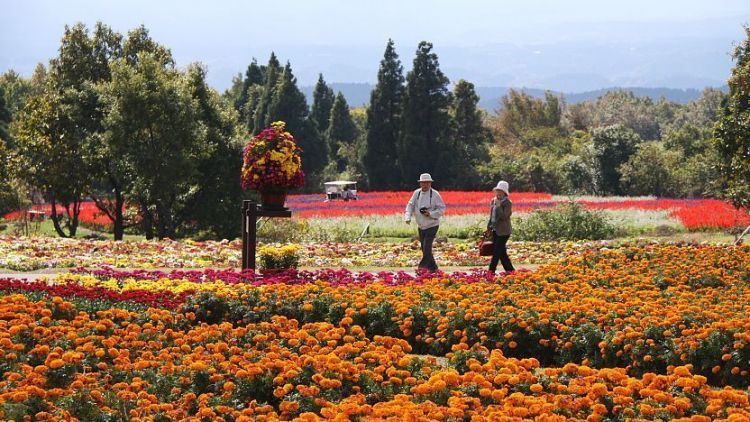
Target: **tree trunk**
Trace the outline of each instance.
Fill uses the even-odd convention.
[[[115,242],[123,240],[125,227],[126,227],[124,219],[124,196],[119,185],[114,177],[109,176],[109,182],[114,192],[114,207],[111,202],[105,199],[99,199],[92,194],[92,197],[98,209],[106,215],[113,223],[113,233]]]
[[[69,204],[64,204],[66,209],[66,213],[68,217],[68,223],[67,225],[69,229],[70,237],[75,237],[79,223],[79,219],[81,202],[81,198],[75,198],[72,204]],[[72,216],[70,209],[71,205],[72,205]]]
[[[122,241],[124,236],[124,217],[123,213],[124,203],[123,196],[119,189],[120,188],[115,187],[115,191],[114,228],[114,241]]]
[[[141,204],[140,204],[143,215],[143,227],[145,236],[147,240],[151,240],[154,238],[154,234],[153,219],[152,215],[145,204],[145,201],[141,201]]]
[[[61,238],[62,237],[66,238],[70,236],[68,236],[60,225],[59,218],[56,209],[56,201],[53,195],[50,200],[51,206],[51,216],[55,230]]]

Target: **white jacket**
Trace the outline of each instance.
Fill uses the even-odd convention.
[[[439,220],[444,214],[446,207],[438,191],[431,188],[428,192],[423,192],[420,188],[415,190],[405,209],[404,221],[409,222],[413,214],[416,218],[419,229],[425,229],[437,226],[439,225]],[[418,211],[424,207],[430,212],[430,217],[423,215]]]

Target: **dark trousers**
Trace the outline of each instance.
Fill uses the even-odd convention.
[[[498,236],[493,230],[494,249],[492,258],[489,267],[489,271],[495,272],[499,261],[501,262],[505,272],[514,271],[514,268],[507,253],[506,245],[510,235]]]
[[[433,272],[437,270],[438,268],[432,252],[433,243],[435,239],[439,226],[435,226],[427,229],[418,229],[420,243],[422,254],[422,258],[417,268],[423,268]]]

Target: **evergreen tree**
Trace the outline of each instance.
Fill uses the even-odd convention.
[[[254,111],[246,109],[250,87],[256,85],[263,85],[264,82],[263,77],[263,72],[261,68],[257,63],[256,58],[253,58],[245,73],[244,79],[240,77],[238,82],[237,80],[236,96],[234,99],[234,108],[243,115],[247,115],[248,111]]]
[[[479,98],[475,91],[473,84],[464,80],[459,80],[454,89],[453,101],[451,107],[451,114],[453,125],[452,145],[444,150],[443,163],[444,168],[450,170],[450,184],[457,188],[480,188],[480,179],[475,166],[479,161],[487,158],[487,146],[491,138],[489,131],[484,126],[482,120],[482,114],[478,107]]]
[[[393,189],[400,186],[400,172],[394,170],[397,164],[397,148],[400,132],[404,93],[404,83],[403,68],[396,52],[393,41],[389,39],[378,73],[378,81],[370,97],[370,104],[367,110],[366,129],[366,146],[364,158],[364,165],[367,172],[370,189],[377,190]]]
[[[737,46],[733,54],[733,58],[736,63],[728,82],[730,92],[728,98],[724,103],[720,119],[717,123],[714,130],[715,145],[721,158],[718,167],[719,172],[726,187],[726,195],[736,206],[750,208],[750,92],[747,88],[750,84],[750,26],[746,26],[745,30],[747,38]]]
[[[240,116],[246,127],[249,133],[253,130],[255,125],[256,115],[259,109],[259,104],[264,92],[264,85],[250,85],[247,90],[247,100],[242,110],[240,110]]]
[[[325,134],[325,137],[329,152],[329,161],[335,163],[338,172],[344,171],[347,165],[347,160],[338,152],[342,147],[345,148],[351,146],[357,137],[357,131],[356,126],[350,114],[349,107],[343,94],[340,91],[336,96],[330,114],[330,123],[328,129]]]
[[[412,69],[407,75],[399,148],[398,147],[403,188],[413,186],[413,181],[420,173],[429,172],[442,183],[449,183],[447,169],[439,167],[439,159],[449,141],[450,117],[449,118],[450,94],[447,87],[449,80],[440,70],[437,55],[432,52],[433,44],[423,41],[418,46]]]
[[[314,184],[314,176],[325,167],[328,155],[326,145],[323,141],[314,123],[309,117],[309,111],[305,96],[299,89],[289,63],[287,63],[280,76],[277,84],[273,90],[273,96],[267,112],[266,125],[270,125],[271,122],[280,120],[286,122],[286,128],[297,140],[303,150],[302,157],[303,171],[312,178]]]
[[[315,122],[320,133],[324,133],[327,131],[331,114],[331,109],[334,102],[334,93],[331,87],[326,84],[322,74],[319,74],[319,78],[315,87],[313,95],[313,100],[311,114],[312,119]]]
[[[263,85],[263,89],[257,100],[257,104],[254,109],[253,124],[251,132],[255,134],[271,124],[270,123],[275,120],[268,118],[269,108],[274,97],[274,91],[277,85],[281,71],[280,64],[274,53],[272,52],[265,70]]]

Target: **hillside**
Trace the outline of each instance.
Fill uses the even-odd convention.
[[[637,96],[647,96],[656,101],[663,96],[668,100],[683,104],[698,99],[703,91],[699,89],[690,89],[635,87],[620,88],[615,86],[591,91],[568,93],[562,93],[567,103],[575,103],[598,98],[609,91],[621,89],[632,91]],[[331,83],[333,90],[342,92],[352,107],[363,106],[367,104],[374,85],[369,83]],[[480,87],[476,88],[480,99],[479,105],[486,110],[493,111],[497,108],[501,97],[507,94],[509,87]],[[545,90],[534,88],[520,88],[525,92],[536,97],[543,97]],[[302,86],[301,89],[311,104],[312,98],[313,86]],[[726,86],[720,88],[726,91]]]

